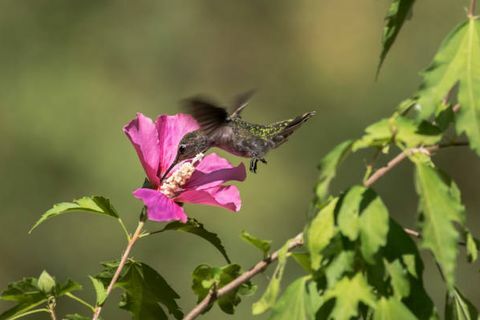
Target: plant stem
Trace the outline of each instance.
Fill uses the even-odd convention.
[[[93,312],[95,311],[95,307],[90,304],[84,300],[77,296],[69,292],[70,293],[66,293],[66,296],[80,303],[88,308]]]
[[[468,142],[453,142],[451,143],[443,144],[439,144],[427,147],[414,148],[408,149],[400,153],[391,160],[385,166],[378,169],[363,183],[365,187],[369,187],[386,174],[405,159],[409,156],[416,152],[426,152],[431,153],[443,148],[461,146],[468,146]]]
[[[56,314],[55,311],[56,302],[54,298],[52,297],[53,298],[49,299],[48,306],[48,311],[52,320],[57,320]]]
[[[115,284],[119,278],[124,267],[129,257],[131,251],[134,245],[139,238],[142,231],[144,225],[144,221],[139,221],[136,229],[133,235],[131,236],[127,246],[122,256],[119,264],[116,271],[109,284],[106,291],[106,296],[108,297],[113,289]],[[93,315],[92,320],[98,320],[100,314],[102,309],[101,305],[95,307],[95,310]]]
[[[468,16],[469,18],[473,18],[475,16],[476,6],[476,2],[478,1],[474,0],[470,0],[470,5],[468,11]]]
[[[129,240],[130,242],[130,235],[126,227],[121,218],[118,218],[119,223],[121,226],[121,227],[125,234],[128,242]]]
[[[264,271],[270,264],[278,259],[279,249],[272,254],[268,257],[262,260],[253,266],[247,271],[242,274],[238,277],[226,285],[217,290],[213,290],[185,316],[183,320],[192,320],[196,318],[212,303],[219,298],[229,293],[233,290],[237,288],[252,278],[256,275]],[[288,249],[289,252],[294,249],[303,245],[303,233],[300,233],[291,240]]]
[[[10,318],[8,318],[9,320],[13,320],[17,319],[30,315],[37,313],[43,312],[50,313],[50,310],[46,308],[41,308],[43,309],[37,309],[25,312],[26,313],[19,314]]]

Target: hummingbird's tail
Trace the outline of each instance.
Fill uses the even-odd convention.
[[[272,141],[276,142],[275,143],[275,147],[277,147],[287,141],[287,138],[303,124],[316,114],[316,112],[315,111],[311,111],[299,116],[298,116],[290,121],[286,127],[272,138]]]

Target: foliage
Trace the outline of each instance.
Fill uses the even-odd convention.
[[[194,318],[209,311],[216,303],[224,313],[233,314],[244,296],[255,294],[257,287],[250,279],[276,263],[268,285],[252,305],[252,315],[268,313],[271,320],[296,319],[376,320],[393,319],[437,319],[441,316],[424,286],[424,261],[419,249],[429,251],[443,281],[446,299],[443,319],[479,319],[477,307],[461,293],[456,280],[459,246],[464,246],[468,262],[475,263],[478,259],[479,242],[467,226],[467,210],[462,201],[459,187],[438,165],[432,156],[448,147],[468,146],[480,156],[480,20],[474,15],[475,1],[472,0],[466,21],[459,24],[445,39],[435,55],[431,64],[422,74],[422,83],[417,91],[394,108],[392,115],[368,125],[358,139],[347,140],[337,145],[319,161],[319,174],[303,232],[286,242],[276,251],[272,251],[272,241],[261,239],[244,230],[240,237],[262,253],[260,261],[245,272],[240,264],[232,262],[219,235],[206,229],[202,223],[194,219],[170,221],[157,231],[146,232],[146,221],[151,207],[157,208],[159,217],[163,211],[173,207],[184,216],[183,209],[172,197],[186,191],[181,187],[193,177],[196,167],[187,162],[182,171],[169,180],[170,196],[159,194],[167,185],[149,165],[151,158],[157,161],[159,135],[174,147],[174,128],[164,127],[173,136],[167,139],[150,119],[140,118],[130,124],[136,131],[133,141],[149,176],[156,184],[144,184],[146,207],[142,211],[136,231],[130,235],[109,199],[99,196],[91,196],[57,204],[40,216],[30,232],[49,219],[71,212],[88,212],[114,218],[126,233],[128,242],[121,259],[103,263],[100,273],[89,278],[96,297],[93,305],[71,293],[83,287],[70,279],[61,284],[45,270],[38,278],[30,277],[12,283],[0,294],[0,299],[13,302],[14,306],[0,314],[0,320],[15,319],[45,312],[55,319],[55,307],[61,297],[70,298],[88,308],[98,320],[102,308],[109,300],[112,289],[121,291],[119,306],[137,320]],[[138,240],[167,231],[178,231],[193,234],[213,245],[228,263],[224,267],[202,263],[192,272],[192,289],[199,305],[186,315],[178,303],[180,296],[153,266],[131,258],[131,250]],[[390,214],[389,203],[381,198],[376,182],[403,161],[411,163],[413,179],[411,186],[418,193],[418,218],[415,230],[402,227]],[[379,70],[411,11],[415,0],[392,0],[387,13],[380,56]],[[375,156],[366,166],[364,180],[350,186],[343,186],[340,193],[332,192],[330,186],[341,165],[351,154],[373,152]],[[239,199],[236,188],[218,187],[222,172],[205,174],[201,171],[195,178],[225,195]],[[215,196],[200,188],[190,199],[192,203],[207,203],[222,206],[223,196]],[[289,283],[285,283],[286,266],[291,257],[302,267],[303,273]],[[64,315],[63,319],[83,320],[91,317],[76,313]],[[138,136],[150,146],[144,150],[136,144]],[[227,171],[232,169],[222,160],[218,160],[212,167],[221,165]],[[146,125],[155,135],[151,136],[144,130]],[[174,156],[177,150],[162,150]],[[204,171],[213,169],[204,164]],[[386,164],[378,166],[379,158]]]

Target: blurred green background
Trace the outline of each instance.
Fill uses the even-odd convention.
[[[440,0],[417,1],[412,21],[407,23],[387,59],[378,81],[374,81],[388,1],[372,0],[275,1],[257,0],[235,1],[45,1],[2,0],[0,6],[0,288],[23,276],[37,276],[44,268],[61,280],[68,276],[83,283],[86,289],[80,296],[93,300],[93,293],[86,275],[100,271],[98,262],[118,258],[124,246],[124,239],[119,227],[111,219],[89,215],[68,215],[44,224],[30,236],[27,231],[37,218],[54,203],[94,194],[108,196],[132,230],[135,225],[141,205],[130,192],[142,183],[144,176],[134,151],[120,129],[139,111],[155,118],[158,114],[178,112],[178,101],[193,94],[205,93],[227,103],[237,93],[255,87],[259,90],[244,114],[245,119],[261,123],[278,120],[316,109],[317,115],[280,148],[269,154],[268,165],[239,185],[243,202],[242,210],[235,214],[222,209],[187,205],[187,212],[220,235],[233,260],[247,268],[261,257],[259,253],[241,240],[238,235],[244,229],[260,237],[273,240],[275,248],[302,229],[316,176],[317,162],[328,150],[345,139],[357,137],[369,123],[391,114],[396,104],[413,93],[419,84],[418,72],[427,65],[444,36],[464,17],[466,1]],[[218,265],[224,262],[214,248],[191,235],[171,232],[147,238],[134,248],[134,257],[144,260],[157,269],[182,296],[180,303],[185,312],[194,306],[195,298],[190,289],[192,270],[200,263]],[[439,164],[455,178],[462,190],[471,228],[476,235],[480,234],[477,212],[480,208],[477,183],[480,177],[480,160],[467,149],[451,149],[436,157]],[[406,226],[414,226],[417,201],[413,187],[411,166],[405,163],[375,186],[394,216]],[[334,185],[336,192],[361,181],[365,163],[373,153],[366,152],[355,156],[344,164]],[[478,266],[465,265],[462,251],[458,285],[473,302],[480,300]],[[429,255],[425,253],[427,286],[438,305],[442,305],[444,287]],[[231,319],[250,319],[250,305],[260,296],[258,292],[254,297],[247,297]],[[103,314],[105,319],[128,319],[128,313],[117,311],[112,298]],[[60,309],[87,314],[83,306],[60,302]],[[228,319],[215,307],[204,319]],[[268,281],[268,272],[254,280],[262,289]],[[291,263],[286,274],[291,278],[300,271]],[[148,229],[153,230],[161,226],[149,222]],[[10,305],[1,302],[0,311]]]

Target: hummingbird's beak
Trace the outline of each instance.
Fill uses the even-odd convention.
[[[179,154],[177,154],[176,157],[173,162],[163,175],[160,179],[160,184],[163,181],[168,174],[178,162]],[[159,172],[157,175],[160,174]]]

